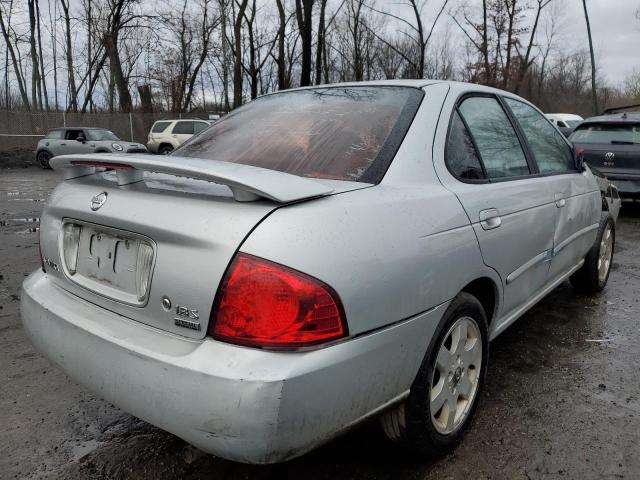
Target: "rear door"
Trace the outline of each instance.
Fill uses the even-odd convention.
[[[175,123],[172,132],[172,137],[176,140],[178,145],[180,145],[193,136],[195,131],[195,122],[188,120],[182,120]]]
[[[545,179],[534,177],[530,161],[508,111],[498,96],[472,93],[464,96],[457,102],[451,118],[445,155],[447,173],[439,173],[442,183],[457,195],[472,223],[479,242],[484,262],[498,272],[503,282],[504,300],[502,308],[503,317],[514,313],[548,282],[548,260],[553,248],[555,205]]]
[[[555,212],[555,225],[553,258],[550,267],[550,281],[560,277],[580,262],[593,244],[598,226],[601,206],[601,197],[597,183],[589,171],[580,172],[576,169],[572,148],[562,135],[547,121],[544,115],[528,104],[512,98],[504,98],[505,102],[512,112],[521,127],[530,150],[535,160],[539,175],[544,178],[554,196]]]

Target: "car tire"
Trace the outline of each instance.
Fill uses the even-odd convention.
[[[461,441],[474,415],[486,377],[489,350],[487,317],[481,303],[472,295],[463,291],[452,301],[437,328],[406,400],[401,404],[383,415],[381,422],[386,435],[404,447],[421,455],[441,456],[453,450]],[[466,329],[466,340],[464,344],[456,340],[461,338],[461,325]],[[455,409],[450,407],[455,400]]]
[[[158,153],[162,155],[168,155],[175,149],[170,145],[163,145],[159,148],[159,152]]]
[[[50,164],[50,160],[52,156],[48,151],[44,150],[38,152],[36,156],[37,165],[44,169],[49,169],[51,168]]]
[[[583,266],[569,278],[573,287],[578,291],[585,293],[599,293],[605,288],[610,274],[615,246],[615,224],[609,212],[602,212],[598,231],[595,243],[586,256]]]

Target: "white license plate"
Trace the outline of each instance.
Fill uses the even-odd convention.
[[[75,282],[99,294],[127,303],[139,305],[145,302],[148,294],[147,288],[153,262],[153,249],[151,242],[138,236],[117,230],[74,221],[70,223],[81,227],[77,249],[77,261],[75,272],[69,276]],[[151,256],[144,261],[140,261],[140,255]],[[70,248],[63,244],[63,248]],[[143,286],[145,291],[140,291]]]

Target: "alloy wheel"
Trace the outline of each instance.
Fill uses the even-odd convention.
[[[482,362],[482,340],[480,330],[476,322],[472,317],[464,316],[455,321],[444,336],[438,351],[433,370],[430,393],[430,405],[431,419],[434,426],[439,433],[446,435],[453,433],[463,424],[468,415],[479,387]]]
[[[611,264],[613,252],[613,231],[610,223],[608,223],[601,239],[599,251],[599,256],[597,265],[598,267],[598,278],[600,282],[604,282],[607,277]]]

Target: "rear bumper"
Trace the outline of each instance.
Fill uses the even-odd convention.
[[[146,146],[147,150],[152,153],[158,153],[160,143],[155,141],[151,141],[146,144]]]
[[[191,340],[131,321],[80,299],[53,284],[42,271],[37,271],[24,281],[21,306],[24,327],[35,346],[72,378],[97,394],[136,416],[176,435],[204,450],[227,459],[249,463],[271,463],[286,460],[305,453],[367,417],[404,398],[416,374],[436,325],[447,305],[442,305],[409,320],[380,331],[321,349],[304,352],[278,353],[229,345],[211,339]]]
[[[620,196],[625,197],[636,197],[640,196],[640,175],[629,176],[623,175],[610,174],[606,174],[607,179],[614,185],[617,187]]]

